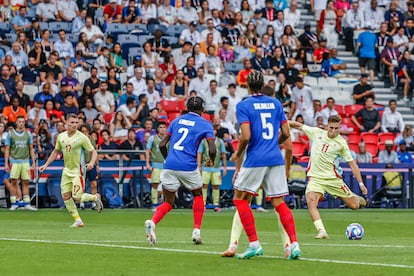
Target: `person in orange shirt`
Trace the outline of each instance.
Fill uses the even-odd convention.
[[[247,58],[246,58],[243,63],[244,65],[244,69],[242,70],[237,74],[236,81],[238,85],[244,88],[247,88],[247,77],[250,73],[254,71],[252,68],[252,66],[250,60]]]
[[[201,52],[207,55],[209,54],[208,52],[208,48],[210,45],[214,47],[215,49],[215,53],[217,56],[218,52],[218,48],[219,48],[217,44],[215,43],[214,42],[214,37],[212,33],[208,33],[210,34],[207,34],[206,40],[205,40],[201,42],[200,43]]]
[[[25,109],[19,106],[19,100],[17,97],[13,97],[11,100],[11,105],[4,107],[2,115],[7,119],[9,123],[15,123],[17,119],[18,116],[23,116],[27,121],[27,113]]]

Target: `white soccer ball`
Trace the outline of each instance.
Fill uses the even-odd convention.
[[[364,234],[364,230],[363,226],[358,223],[353,223],[349,225],[348,224],[346,231],[346,237],[350,240],[359,240],[363,238]]]

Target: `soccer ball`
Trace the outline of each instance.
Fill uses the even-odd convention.
[[[350,240],[359,240],[363,238],[364,234],[364,230],[363,226],[358,223],[353,223],[349,225],[348,224],[346,231],[346,237]]]

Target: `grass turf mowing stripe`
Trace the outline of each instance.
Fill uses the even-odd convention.
[[[22,242],[43,243],[56,244],[79,245],[88,246],[103,247],[114,248],[137,249],[144,250],[161,251],[183,253],[193,253],[215,255],[220,255],[221,252],[208,251],[198,250],[191,250],[167,248],[147,247],[127,245],[106,244],[102,244],[85,242],[63,241],[45,240],[27,239],[9,238],[0,238],[0,241],[11,241]],[[363,262],[350,261],[334,260],[326,259],[306,258],[302,258],[299,260],[312,262],[331,263],[343,264],[356,265],[366,265],[371,266],[384,267],[403,268],[414,269],[414,266],[397,264],[387,264],[383,263]],[[262,256],[259,258],[282,259],[286,258],[279,256]]]

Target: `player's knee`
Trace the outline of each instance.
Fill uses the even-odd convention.
[[[65,193],[67,194],[63,194],[62,197],[64,201],[66,201],[70,199],[71,198],[71,194],[69,193]]]
[[[73,194],[72,197],[75,202],[80,202],[81,200],[81,198],[82,194]]]
[[[213,189],[216,190],[220,189],[219,188],[219,185],[213,185]]]
[[[203,184],[202,188],[205,189],[209,188],[208,187],[208,184]]]

